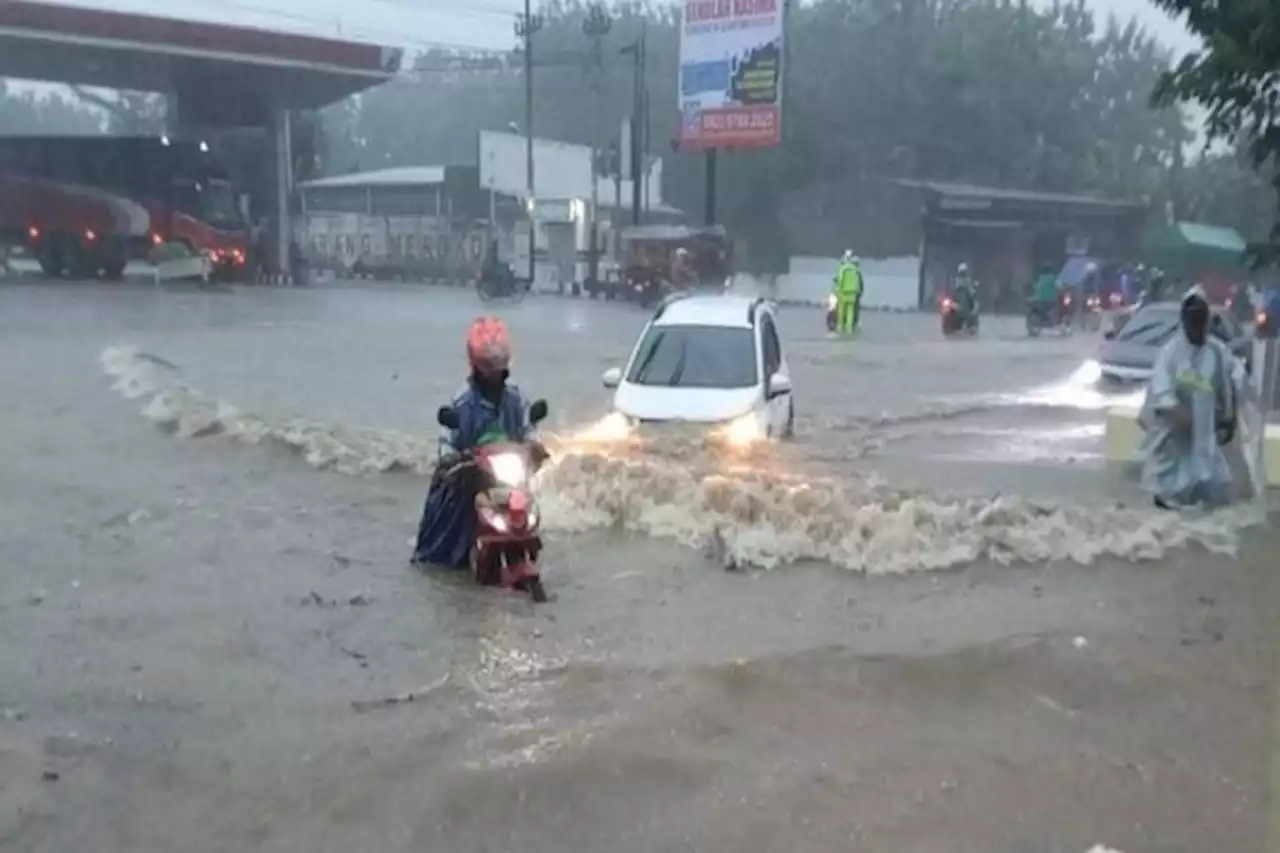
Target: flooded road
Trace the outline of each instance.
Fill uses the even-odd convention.
[[[819,310],[783,309],[782,330],[797,389],[798,440],[752,460],[719,458],[693,441],[624,457],[581,447],[571,438],[607,410],[600,372],[624,359],[646,316],[628,306],[546,298],[498,308],[513,328],[516,378],[528,396],[547,398],[563,451],[543,483],[552,535],[544,562],[553,602],[540,607],[405,565],[435,444],[434,410],[462,381],[462,329],[481,308],[469,293],[415,288],[190,291],[124,286],[0,286],[0,437],[6,450],[0,483],[0,851],[752,850],[1082,851],[1099,842],[1124,850],[1263,849],[1273,694],[1273,535],[1237,529],[1239,518],[1181,520],[1151,512],[1100,463],[1101,398],[1071,377],[1097,342],[1082,338],[1026,340],[1016,319],[989,318],[978,340],[942,341],[932,317],[870,313],[858,341],[828,340]],[[725,573],[711,540],[719,540],[745,568]]]

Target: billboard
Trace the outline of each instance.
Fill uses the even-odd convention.
[[[681,114],[679,147],[694,149],[729,147],[771,147],[781,143],[782,68],[786,0],[684,0],[681,33],[678,105]]]
[[[562,200],[591,198],[592,149],[588,146],[534,138],[535,176],[535,194],[536,198]],[[480,130],[478,138],[479,185],[484,189],[520,198],[527,196],[527,158],[525,137],[515,134]],[[648,177],[648,187],[652,203],[657,206],[662,200],[661,189],[662,173],[660,160],[651,167]],[[603,200],[612,199],[616,193],[613,178],[601,176],[598,187],[599,197]],[[631,181],[625,178],[622,182],[623,198],[630,198]]]

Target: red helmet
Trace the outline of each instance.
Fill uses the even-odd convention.
[[[493,376],[509,369],[511,350],[509,334],[505,323],[500,319],[491,315],[480,317],[474,321],[468,330],[466,345],[468,362],[473,372],[481,375]]]

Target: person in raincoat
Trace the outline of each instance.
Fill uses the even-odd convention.
[[[443,450],[446,457],[464,453],[491,441],[525,441],[531,438],[533,430],[523,398],[516,386],[508,382],[511,351],[508,329],[498,317],[486,316],[474,321],[467,333],[466,350],[470,372],[465,386],[451,404],[458,417],[458,427],[449,432]],[[465,566],[475,534],[474,486],[468,483],[447,481],[438,468],[427,494],[412,561],[417,564],[434,564],[456,567]]]
[[[1143,404],[1141,423],[1146,432],[1141,451],[1143,485],[1159,508],[1174,509],[1193,504],[1220,505],[1232,501],[1232,473],[1222,447],[1230,442],[1236,433],[1238,404],[1233,376],[1233,357],[1226,345],[1209,335],[1211,311],[1203,289],[1194,286],[1181,301],[1181,328],[1158,354]]]
[[[857,330],[863,284],[859,258],[847,249],[842,258],[834,280],[834,293],[836,300],[837,333],[849,334]]]

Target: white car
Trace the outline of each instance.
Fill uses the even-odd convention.
[[[630,354],[625,370],[615,367],[605,371],[602,380],[606,388],[614,389],[613,410],[601,425],[598,435],[622,437],[639,424],[662,422],[706,423],[732,444],[743,445],[771,437],[791,437],[795,428],[791,377],[778,333],[774,304],[764,299],[731,295],[675,295],[658,307]]]

